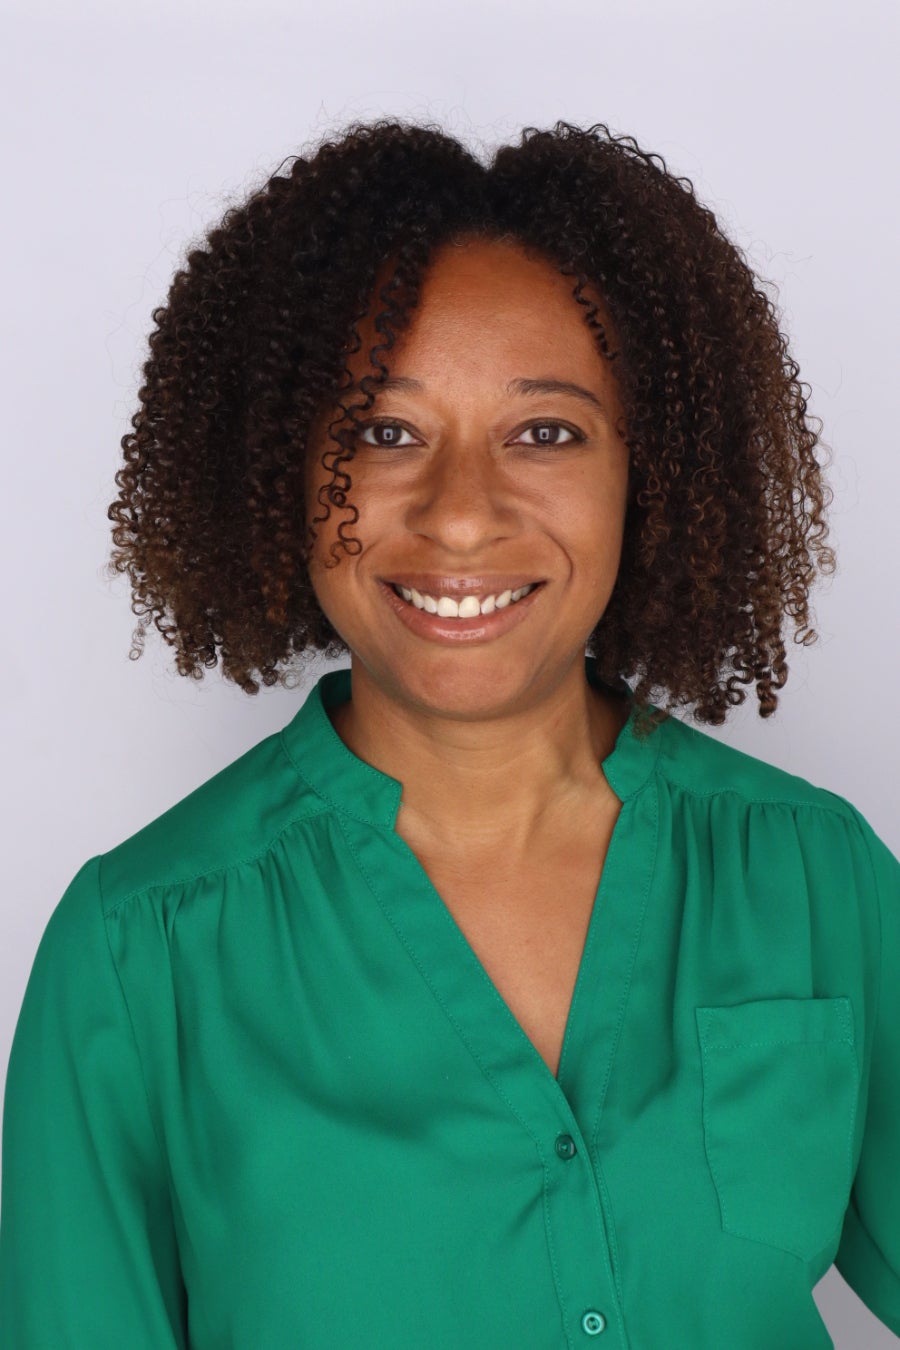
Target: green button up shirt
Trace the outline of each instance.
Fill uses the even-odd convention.
[[[7,1075],[0,1231],[0,1344],[4,1350],[579,1350],[822,1350],[833,1345],[810,1291],[833,1263],[880,1320],[900,1334],[900,864],[856,809],[841,797],[747,755],[672,717],[641,742],[632,711],[602,769],[622,803],[591,917],[556,1077],[523,1032],[410,848],[394,831],[403,785],[359,759],[340,741],[325,708],[352,696],[349,669],[325,673],[292,720],[124,842],[83,864],[45,927],[20,1011]]]

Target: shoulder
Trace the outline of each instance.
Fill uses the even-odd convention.
[[[728,840],[752,826],[756,848],[783,858],[801,856],[818,877],[823,893],[845,884],[862,885],[894,909],[900,920],[900,860],[856,805],[838,793],[738,749],[677,718],[671,716],[661,724],[658,763],[659,774],[671,792],[680,796],[684,812],[701,828]]]
[[[803,838],[824,854],[850,849],[863,873],[889,874],[899,868],[895,857],[856,805],[837,792],[741,750],[678,718],[670,717],[660,725],[659,772],[670,786],[699,802],[729,804],[742,815],[765,816],[773,838],[785,832]]]
[[[262,857],[284,831],[297,822],[328,810],[327,804],[312,791],[285,750],[282,731],[265,738],[126,839],[97,857],[103,911],[106,915],[130,898],[153,887],[172,887],[214,872],[233,868]]]
[[[856,808],[839,794],[739,749],[675,717],[669,717],[660,727],[661,738],[659,762],[660,771],[669,782],[698,797],[713,797],[730,794],[750,804],[808,807],[839,817],[850,823],[857,823],[861,818]]]

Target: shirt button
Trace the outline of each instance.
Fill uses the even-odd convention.
[[[571,1159],[577,1151],[575,1142],[571,1135],[563,1133],[557,1136],[555,1143],[556,1151],[559,1157],[565,1160]]]
[[[603,1332],[607,1325],[605,1317],[599,1312],[595,1310],[589,1310],[583,1314],[581,1322],[582,1329],[587,1335],[594,1336]]]

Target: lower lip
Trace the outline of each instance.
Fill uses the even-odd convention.
[[[411,632],[419,636],[444,644],[483,642],[502,635],[514,628],[527,617],[531,607],[543,589],[543,583],[539,583],[533,590],[516,602],[486,615],[481,614],[465,619],[446,618],[417,608],[403,600],[388,583],[378,582],[390,607]]]

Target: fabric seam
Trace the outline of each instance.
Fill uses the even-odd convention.
[[[202,878],[218,874],[224,874],[231,870],[257,861],[265,856],[277,843],[283,834],[297,825],[318,817],[330,809],[328,805],[320,805],[315,810],[291,818],[257,851],[225,863],[217,864],[193,873],[187,873],[169,881],[154,881],[138,887],[113,903],[109,909],[102,912],[106,918],[127,903],[153,890],[184,886]]]
[[[97,855],[97,886],[101,909],[101,915],[107,950],[129,1028],[132,1046],[141,1079],[150,1126],[166,1181],[171,1222],[172,1238],[178,1253],[182,1287],[187,1305],[187,1289],[184,1279],[184,1267],[175,1220],[175,1188],[169,1158],[160,1138],[155,1121],[145,1067],[141,1053],[130,1006],[120,971],[111,942],[105,914],[103,910],[102,869],[102,855]]]

